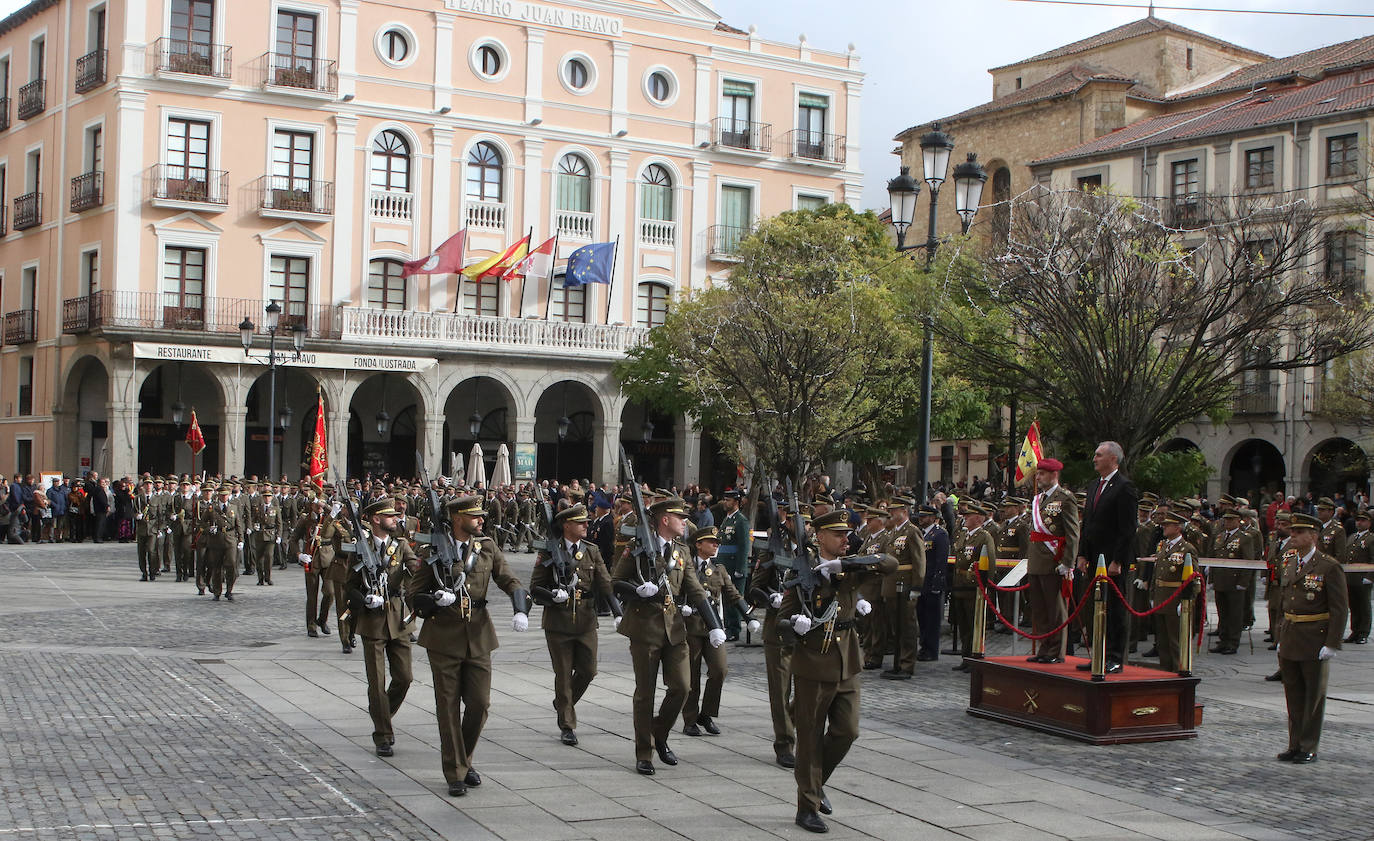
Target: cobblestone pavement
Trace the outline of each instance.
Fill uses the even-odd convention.
[[[185,583],[138,583],[132,545],[0,548],[0,574],[6,582],[0,613],[0,838],[299,838],[624,839],[797,838],[792,776],[772,763],[760,648],[732,647],[720,739],[674,737],[681,764],[650,779],[633,774],[628,711],[633,682],[625,640],[603,626],[599,675],[579,707],[579,749],[558,745],[543,634],[510,632],[508,602],[492,600],[501,647],[494,657],[493,706],[476,758],[485,783],[461,799],[446,798],[439,769],[433,695],[423,648],[414,648],[415,684],[397,717],[397,756],[383,761],[371,753],[362,660],[341,654],[336,640],[305,637],[300,569],[278,571],[274,588],[241,578],[235,603],[212,602]],[[1285,744],[1282,689],[1259,679],[1274,666],[1258,637],[1256,653],[1199,659],[1205,717],[1197,741],[1092,747],[967,716],[967,677],[949,670],[954,658],[921,664],[915,681],[890,682],[863,675],[863,734],[828,787],[836,806],[831,837],[951,839],[1368,839],[1360,781],[1374,733],[1374,652],[1350,646],[1334,668],[1321,761],[1302,768],[1272,761]],[[526,581],[532,557],[514,556],[515,571]]]

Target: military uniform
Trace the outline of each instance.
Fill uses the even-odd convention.
[[[227,600],[233,601],[233,587],[238,574],[237,562],[234,554],[235,546],[243,539],[242,524],[237,513],[227,499],[228,489],[221,489],[219,502],[202,508],[201,513],[202,534],[206,542],[205,563],[209,576],[208,585],[215,601],[219,600],[222,591]]]
[[[1293,548],[1288,551],[1282,592],[1283,620],[1280,627],[1278,657],[1288,711],[1289,749],[1278,758],[1298,762],[1309,762],[1315,757],[1323,725],[1326,690],[1331,652],[1339,649],[1348,614],[1348,596],[1345,577],[1340,564],[1317,546],[1301,558]],[[1293,518],[1292,529],[1317,529],[1316,519],[1298,513]]]
[[[1068,615],[1062,593],[1062,576],[1056,569],[1062,565],[1071,565],[1076,557],[1080,523],[1077,503],[1073,494],[1059,484],[1036,495],[1031,504],[1031,541],[1028,554],[1029,594],[1034,634],[1044,634],[1063,623]],[[1042,661],[1062,661],[1066,630],[1040,641],[1035,659]]]
[[[209,586],[211,577],[207,554],[208,544],[208,522],[204,513],[216,503],[214,491],[209,485],[203,485],[199,496],[193,501],[192,518],[188,525],[191,535],[191,550],[194,556],[195,578],[198,594],[202,595]]]
[[[137,556],[142,581],[153,581],[160,571],[160,563],[155,556],[154,545],[154,535],[151,523],[153,512],[152,485],[149,481],[143,485],[134,497],[135,524],[135,537],[137,544]]]
[[[737,509],[717,524],[720,541],[718,564],[724,567],[735,589],[741,593],[745,590],[750,553],[751,533],[749,520],[741,510]],[[731,603],[722,618],[728,638],[737,638],[740,632],[742,614]],[[738,500],[742,495],[739,491],[726,491],[726,495]]]
[[[1030,530],[1027,514],[1008,512],[1009,514],[1002,524],[996,540],[997,552],[996,556],[999,561],[1018,561],[1028,556]],[[998,597],[999,610],[1007,621],[1012,621],[1017,614],[1016,605],[1025,598],[1023,591],[999,592]],[[994,572],[994,580],[1000,581],[1002,577],[1010,573],[1012,568],[999,566]],[[1020,502],[1016,497],[1010,497],[1003,503],[1005,511],[1015,508]],[[1011,632],[1006,629],[1002,629],[1006,634]]]
[[[1209,571],[1218,615],[1218,643],[1210,652],[1222,654],[1235,654],[1238,649],[1240,636],[1244,623],[1244,599],[1247,581],[1251,576],[1250,571],[1218,567]],[[1232,511],[1223,516],[1223,526],[1214,535],[1208,551],[1208,557],[1220,559],[1239,559],[1258,560],[1263,552],[1257,535],[1240,527],[1239,513]]]
[[[1170,599],[1185,584],[1182,577],[1186,562],[1190,556],[1195,563],[1198,556],[1195,546],[1181,536],[1164,540],[1154,556],[1153,565],[1152,591],[1153,603],[1157,606]],[[1180,617],[1177,609],[1182,600],[1193,598],[1200,589],[1198,580],[1193,580],[1179,596],[1166,607],[1155,613],[1156,646],[1159,652],[1160,668],[1166,671],[1177,671],[1181,652],[1180,635]]]
[[[720,732],[713,720],[718,716],[724,680],[728,672],[727,651],[725,647],[716,647],[709,644],[710,624],[702,617],[694,614],[686,617],[690,686],[682,716],[684,732],[690,735],[699,735],[702,728],[715,735]],[[732,580],[733,576],[728,568],[694,552],[691,561],[691,568],[705,592],[717,617],[722,616],[726,607],[743,615],[750,610]],[[713,526],[699,530],[692,536],[691,545],[699,550],[701,542],[718,539],[719,533]],[[701,674],[703,660],[707,669],[707,677],[703,691]],[[759,624],[751,620],[752,629],[759,629]]]
[[[1150,585],[1153,568],[1153,560],[1141,560],[1153,557],[1158,548],[1160,537],[1159,528],[1151,518],[1156,504],[1144,499],[1138,505],[1138,513],[1144,513],[1147,517],[1137,525],[1132,544],[1132,574],[1126,578],[1132,583],[1130,600],[1132,609],[1137,613],[1143,613],[1150,608]],[[1135,652],[1138,643],[1149,636],[1153,624],[1151,618],[1132,615],[1131,620],[1130,651]]]
[[[277,545],[281,540],[282,534],[286,527],[282,517],[282,510],[276,499],[275,494],[268,490],[255,500],[249,509],[252,526],[251,538],[255,546],[254,552],[259,586],[272,584],[271,577]]]
[[[954,548],[954,572],[951,584],[951,603],[962,646],[962,656],[968,658],[972,653],[973,627],[976,611],[983,605],[978,589],[976,579],[980,557],[984,554],[991,560],[996,557],[996,546],[993,536],[980,524],[968,529],[961,535]],[[975,503],[968,503],[970,512],[987,516],[987,512]],[[966,671],[967,665],[961,662],[956,668]]]
[[[1371,628],[1371,582],[1374,578],[1370,571],[1347,572],[1346,577],[1350,616],[1350,634],[1344,641],[1358,644],[1367,643]],[[1368,512],[1362,512],[1356,517],[1358,530],[1348,537],[1345,556],[1343,560],[1345,564],[1369,564],[1374,562],[1374,535],[1369,532],[1370,519]]]
[[[864,669],[881,669],[889,644],[886,606],[882,596],[883,588],[883,578],[876,576],[865,576],[861,586],[860,596],[870,603],[874,609],[867,615],[855,618],[864,657]],[[864,534],[858,552],[863,555],[876,554],[883,551],[887,542],[887,530],[883,525],[886,514],[876,509],[869,509],[870,516],[874,516],[879,525]]]
[[[183,483],[185,489],[172,498],[171,512],[172,544],[177,581],[190,581],[194,574],[194,551],[192,547],[195,511],[198,507],[195,495],[190,492],[189,483]]]
[[[1278,631],[1282,617],[1282,578],[1284,570],[1284,555],[1291,537],[1286,532],[1292,516],[1290,512],[1282,511],[1276,515],[1276,527],[1270,536],[1266,551],[1266,600],[1269,619],[1269,631],[1270,651],[1277,648]]]
[[[924,540],[917,525],[908,519],[888,530],[887,539],[882,551],[896,559],[898,565],[884,575],[881,595],[887,610],[889,638],[895,645],[893,668],[883,673],[886,678],[897,679],[909,678],[914,670],[919,648],[919,629],[916,612],[917,602],[924,582],[926,561]],[[905,509],[910,502],[893,500],[888,509]]]
[[[325,573],[334,563],[341,533],[332,526],[332,520],[322,511],[305,513],[298,519],[289,536],[289,550],[293,558],[297,558],[303,568],[306,593],[306,610],[305,614],[307,634],[313,637],[322,632],[328,634],[328,620],[333,597],[333,587],[324,577]]]
[[[763,550],[758,553],[758,557],[750,576],[749,601],[756,607],[765,607],[765,617],[762,624],[762,639],[771,718],[773,730],[775,755],[779,764],[787,768],[795,767],[794,703],[791,670],[792,645],[784,643],[779,625],[779,607],[782,597],[784,570],[776,564],[771,551]]]
[[[554,704],[558,726],[566,743],[576,744],[575,730],[577,726],[575,706],[597,674],[598,644],[597,595],[613,605],[618,615],[619,605],[614,599],[609,574],[595,543],[586,539],[571,543],[563,539],[563,557],[569,566],[563,567],[547,548],[539,550],[531,577],[531,592],[536,602],[543,606],[541,625],[545,635],[554,675]],[[582,506],[572,506],[554,516],[555,523],[586,522],[586,509]]]

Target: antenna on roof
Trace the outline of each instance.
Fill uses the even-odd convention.
[[[1147,17],[1152,18],[1154,17],[1154,5],[1153,0],[1151,0],[1148,8]]]

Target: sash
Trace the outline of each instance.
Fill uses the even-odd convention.
[[[1054,535],[1046,525],[1041,510],[1041,505],[1037,502],[1031,506],[1032,528],[1030,537],[1033,542],[1042,543],[1052,550],[1056,562],[1060,562],[1066,543],[1063,537]]]

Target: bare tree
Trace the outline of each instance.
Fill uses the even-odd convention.
[[[995,372],[1000,382],[1014,384],[1028,401],[1044,406],[1067,433],[1088,440],[1115,439],[1123,444],[1128,462],[1151,451],[1179,424],[1206,415],[1221,418],[1246,378],[1264,380],[1268,372],[1316,366],[1371,345],[1371,317],[1362,292],[1344,278],[1311,269],[1320,227],[1315,208],[1300,198],[1284,196],[1261,198],[1211,197],[1180,203],[1072,191],[1036,195],[1013,203],[1006,247],[976,259],[964,256],[951,262],[937,328],[950,352],[976,370]]]

